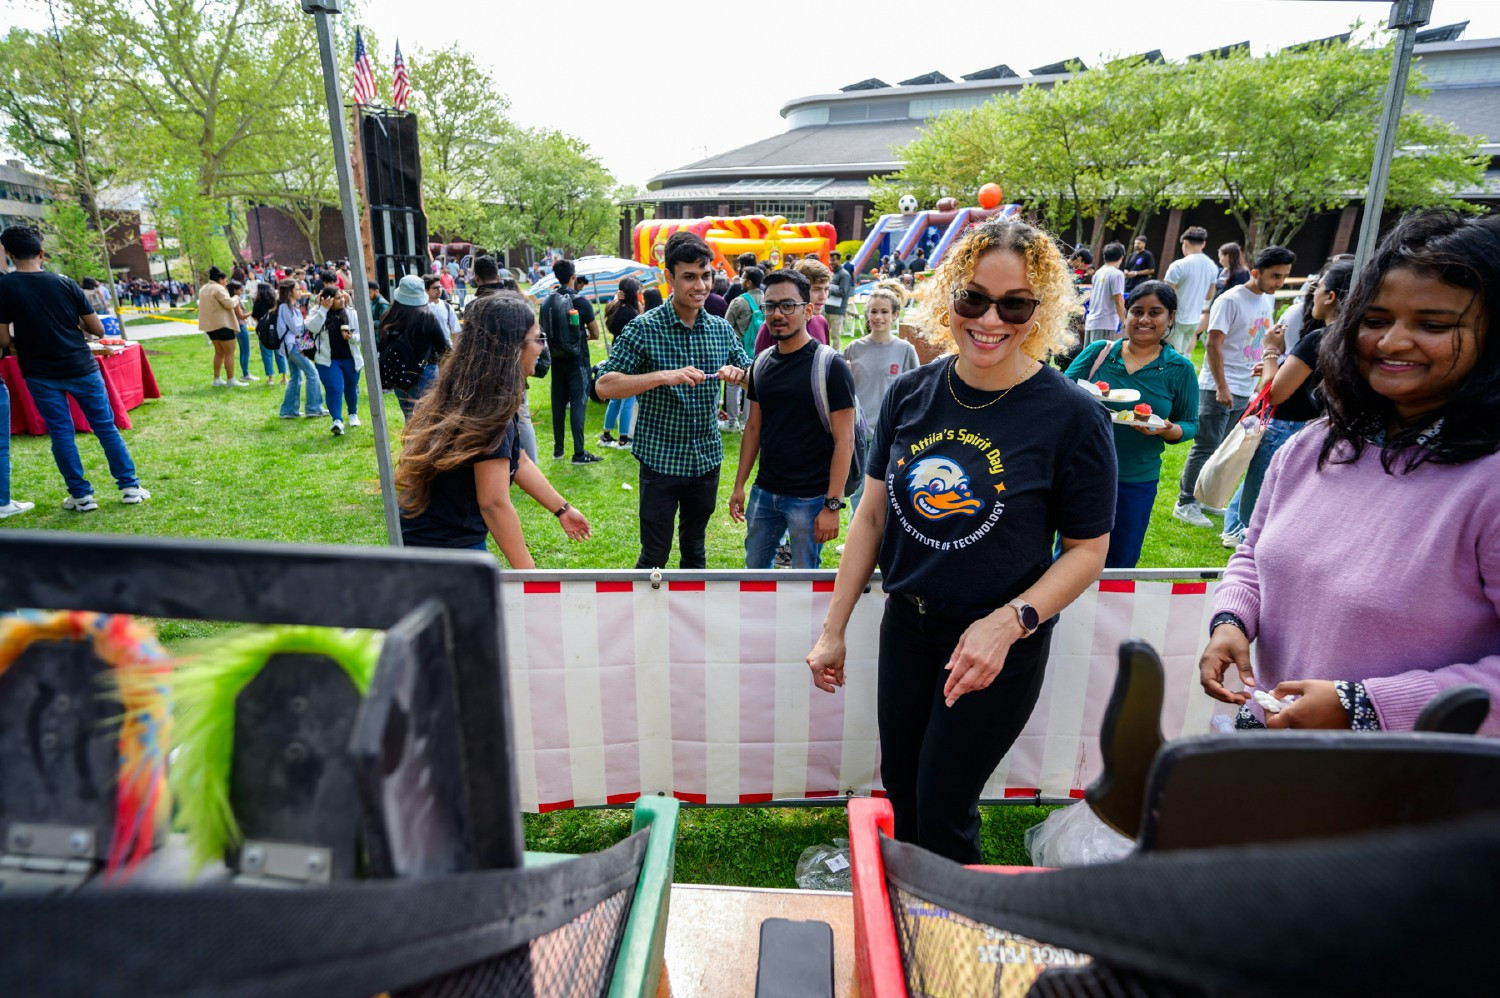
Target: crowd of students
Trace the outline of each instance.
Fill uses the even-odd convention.
[[[820,546],[838,537],[844,500],[860,491],[822,631],[805,658],[815,686],[831,693],[871,677],[846,673],[844,636],[855,604],[878,566],[886,594],[876,673],[882,780],[895,810],[895,835],[965,863],[979,859],[977,795],[1037,703],[1058,615],[1111,564],[1134,563],[1168,444],[1206,439],[1239,419],[1255,386],[1278,407],[1237,502],[1242,531],[1215,599],[1199,676],[1206,694],[1238,708],[1235,727],[1409,730],[1432,697],[1457,684],[1500,692],[1500,220],[1432,210],[1403,219],[1360,274],[1334,260],[1293,313],[1275,320],[1274,298],[1294,260],[1276,246],[1256,253],[1243,280],[1191,263],[1154,280],[1154,262],[1106,252],[1105,267],[1121,271],[1116,330],[1078,344],[1076,276],[1052,237],[1020,219],[989,220],[967,231],[920,289],[913,324],[939,354],[922,365],[891,332],[906,302],[901,283],[876,286],[866,312],[867,333],[841,353],[824,315],[836,274],[815,260],[780,269],[742,266],[738,288],[719,293],[711,248],[693,233],[676,233],[665,245],[666,301],[653,307],[627,285],[607,312],[608,359],[588,369],[587,322],[565,290],[538,314],[488,260],[475,261],[476,294],[451,338],[420,277],[403,278],[376,331],[383,366],[399,341],[412,381],[398,477],[404,536],[410,545],[482,550],[493,536],[512,567],[534,565],[511,496],[513,484],[550,511],[567,537],[586,541],[594,527],[544,475],[527,443],[526,384],[557,345],[569,388],[582,376],[600,400],[620,402],[614,422],[639,464],[639,568],[665,568],[675,538],[682,568],[706,568],[704,532],[717,504],[725,427],[744,421],[728,513],[747,524],[746,566],[764,569],[784,534],[799,568],[818,564]],[[50,425],[72,396],[95,425],[125,503],[146,500],[77,327],[99,323],[78,285],[42,271],[36,232],[11,228],[0,237],[19,270],[0,281],[0,345],[12,344]],[[314,387],[304,362],[356,412],[359,330],[334,274],[315,292],[281,281],[275,315],[295,371]],[[1114,420],[1078,379],[1136,387],[1155,419]],[[52,439],[73,510],[96,508],[68,426]],[[1188,332],[1208,338],[1202,372],[1171,341]],[[0,460],[0,516],[25,511],[8,493],[8,461]],[[1500,713],[1491,712],[1480,733],[1500,736]],[[1251,699],[1250,691],[1269,693],[1277,710]]]

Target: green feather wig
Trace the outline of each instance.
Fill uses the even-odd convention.
[[[324,655],[341,665],[361,695],[367,694],[384,637],[383,632],[299,626],[254,628],[221,640],[179,663],[172,682],[176,719],[170,777],[176,805],[176,826],[187,835],[194,872],[209,862],[221,860],[227,847],[240,841],[240,833],[228,800],[237,695],[254,679],[270,657],[284,653]]]

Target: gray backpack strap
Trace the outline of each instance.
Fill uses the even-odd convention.
[[[827,382],[834,352],[830,346],[820,343],[815,353],[813,373],[814,401],[825,432],[832,433]]]

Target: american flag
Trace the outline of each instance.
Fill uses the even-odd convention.
[[[410,94],[410,85],[407,70],[401,52],[398,40],[395,50],[393,93],[394,108],[398,111],[405,111]]]
[[[354,87],[352,96],[355,104],[366,105],[374,103],[377,97],[377,90],[371,61],[362,39],[362,34],[357,28],[356,38]]]

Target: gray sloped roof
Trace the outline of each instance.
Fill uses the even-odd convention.
[[[1500,143],[1500,84],[1491,86],[1455,87],[1433,89],[1427,97],[1414,100],[1409,106],[1440,120],[1451,123],[1469,135],[1482,135],[1491,143]]]
[[[903,118],[895,121],[809,127],[790,130],[730,151],[677,168],[652,178],[651,183],[685,180],[715,172],[722,173],[761,168],[785,169],[803,167],[821,172],[836,171],[842,166],[861,169],[873,165],[880,169],[894,169],[898,164],[893,150],[917,139],[924,122]]]

